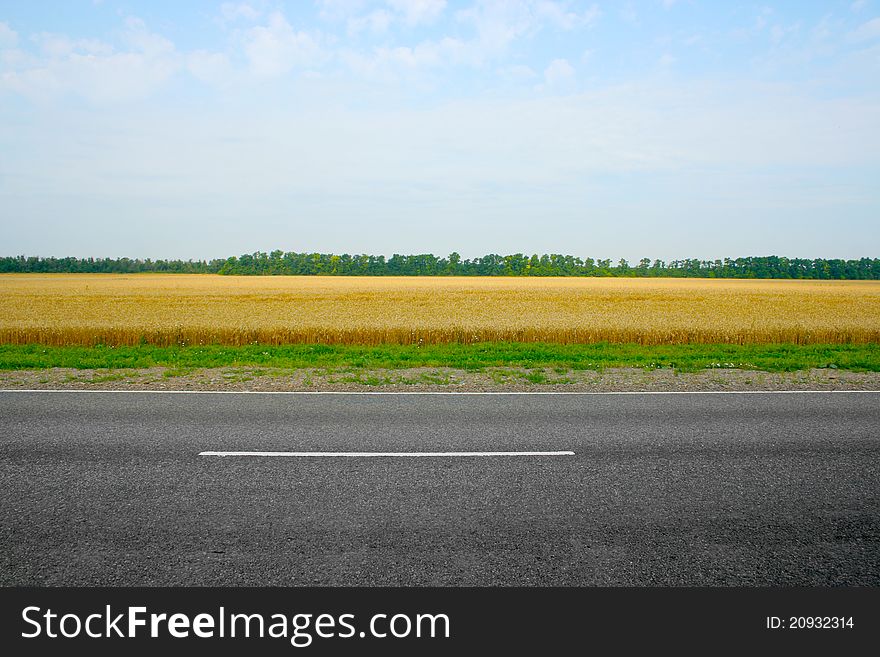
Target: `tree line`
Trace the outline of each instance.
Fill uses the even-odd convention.
[[[591,276],[816,279],[880,280],[880,258],[862,258],[857,260],[792,258],[771,256],[708,260],[690,259],[668,261],[641,259],[636,265],[624,260],[597,259],[558,254],[528,255],[520,253],[509,255],[492,254],[465,260],[455,251],[445,258],[430,254],[385,256],[283,252],[278,250],[210,260],[163,260],[119,258],[64,258],[25,256],[0,257],[0,273],[212,273],[228,275],[445,276]]]

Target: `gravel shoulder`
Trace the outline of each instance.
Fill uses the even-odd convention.
[[[588,370],[530,369],[507,367],[472,371],[444,368],[384,369],[286,369],[242,367],[184,370],[157,367],[145,369],[95,370],[58,368],[39,370],[0,371],[0,388],[11,389],[159,390],[280,391],[367,391],[372,390],[421,392],[532,391],[591,392],[614,391],[693,391],[802,390],[880,390],[880,372],[856,372],[832,369],[816,369],[793,372],[770,372],[734,369],[715,369],[696,372],[681,372],[670,369],[609,368],[600,371]]]

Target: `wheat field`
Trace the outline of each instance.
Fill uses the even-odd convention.
[[[880,342],[880,281],[715,280],[705,279],[357,277],[238,277],[207,275],[155,274],[123,275],[92,274],[0,275],[0,343],[60,345],[155,345],[324,343],[329,344],[424,344],[498,341],[576,343],[610,342],[651,344],[730,343],[864,344]]]

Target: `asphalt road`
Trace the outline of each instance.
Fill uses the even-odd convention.
[[[880,585],[880,393],[605,395],[297,395],[1,392],[0,397],[0,585]],[[467,458],[225,458],[198,456],[203,451],[574,451],[574,456]]]

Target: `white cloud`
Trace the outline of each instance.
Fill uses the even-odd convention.
[[[552,61],[546,68],[543,73],[544,79],[544,85],[538,90],[563,90],[570,89],[573,84],[575,76],[575,70],[566,59],[559,58]]]
[[[359,15],[365,6],[365,0],[317,0],[320,18],[331,21],[346,21]]]
[[[584,24],[591,25],[603,14],[597,4],[593,4],[580,16]]]
[[[632,2],[626,2],[619,11],[620,18],[625,22],[632,24],[637,24],[639,20],[638,13]]]
[[[295,31],[282,14],[276,11],[269,16],[267,24],[250,28],[244,34],[243,48],[252,70],[256,75],[264,77],[273,77],[285,74],[295,67],[312,65],[321,58],[322,54],[317,38],[304,31]]]
[[[862,24],[848,35],[848,38],[852,41],[860,42],[875,39],[880,37],[880,18],[875,18]]]
[[[772,8],[768,7],[763,7],[756,18],[754,26],[754,31],[761,31],[767,26],[769,17],[773,12]]]
[[[662,0],[662,6],[667,10],[671,9],[677,2],[679,0]]]
[[[503,60],[513,42],[545,28],[566,29],[588,26],[597,20],[601,12],[595,3],[575,11],[569,10],[571,2],[552,2],[548,0],[479,0],[467,8],[457,11],[453,19],[473,30],[475,34],[466,39],[450,36],[428,39],[414,45],[392,41],[368,51],[344,48],[336,54],[337,58],[358,76],[370,79],[398,80],[402,74],[426,68],[464,65],[481,68],[496,60]],[[393,13],[380,9],[365,14],[363,3],[321,2],[321,9],[326,18],[338,21],[346,20],[348,35],[353,36],[367,31],[386,34],[394,23],[418,24],[438,19],[447,2],[386,0],[386,5]]]
[[[667,69],[671,67],[675,63],[676,59],[674,56],[669,53],[665,53],[658,59],[658,65],[662,68]]]
[[[76,51],[82,54],[107,55],[112,53],[114,49],[111,45],[95,39],[87,39],[73,40],[64,35],[43,32],[32,35],[31,40],[39,47],[42,54],[51,58],[65,57]]]
[[[811,35],[814,41],[821,42],[826,41],[832,37],[839,26],[839,21],[834,21],[832,14],[825,14],[815,26],[811,30]]]
[[[513,41],[536,30],[538,26],[528,4],[520,2],[505,2],[501,0],[484,0],[471,7],[457,12],[456,19],[460,22],[471,26],[477,33],[476,44],[483,59],[503,53]]]
[[[535,17],[540,21],[546,21],[555,26],[565,30],[592,25],[601,15],[601,11],[598,5],[594,3],[580,13],[569,10],[569,3],[557,2],[548,0],[544,0],[537,3],[534,8]]]
[[[60,95],[72,93],[96,102],[118,102],[144,98],[165,84],[179,69],[181,64],[179,55],[170,40],[150,31],[141,19],[132,17],[126,20],[120,37],[130,50],[118,51],[108,44],[95,40],[72,40],[64,36],[42,33],[35,35],[34,41],[39,45],[42,57],[21,58],[17,70],[5,72],[0,85],[30,98],[48,100]]]
[[[867,0],[855,0],[850,6],[851,11],[856,12],[860,12],[867,4]]]
[[[505,76],[517,80],[527,80],[535,78],[537,74],[532,68],[526,65],[513,65],[500,70],[500,73]]]
[[[432,23],[437,20],[446,8],[446,0],[385,0],[384,7],[372,8],[362,0],[318,0],[319,16],[325,20],[345,23],[347,34],[351,36],[366,32],[379,34],[384,33],[395,23],[403,24],[409,27]]]
[[[412,26],[424,23],[432,23],[442,14],[446,6],[446,0],[386,0],[386,4],[393,9],[401,14],[404,22],[408,25]]]
[[[260,18],[261,12],[246,3],[240,3],[224,2],[220,9],[222,18],[227,22],[234,22],[240,19],[251,21],[255,21]]]
[[[4,71],[8,71],[19,70],[27,67],[32,62],[33,58],[20,49],[13,48],[11,49],[0,49],[0,76],[2,76]],[[0,82],[0,88],[4,85]]]
[[[376,33],[383,33],[387,31],[393,20],[393,16],[387,11],[383,9],[378,9],[366,15],[349,18],[347,22],[347,31],[349,35],[355,35],[365,31]]]
[[[568,30],[592,25],[602,15],[598,4],[592,4],[581,12],[570,10],[571,2],[546,0],[478,0],[472,7],[456,11],[455,18],[460,22],[470,26],[478,32],[475,44],[483,54],[484,58],[490,58],[505,52],[509,45],[516,40],[536,33],[546,27]]]
[[[18,39],[18,35],[7,23],[0,21],[0,48],[13,48],[17,45]]]
[[[340,52],[340,59],[359,77],[369,80],[396,81],[402,76],[410,77],[421,70],[462,63],[470,57],[467,44],[453,38],[447,37],[438,41],[426,40],[414,46],[378,47],[369,53],[347,50]]]
[[[481,67],[493,60],[505,56],[510,45],[516,40],[548,27],[567,30],[592,25],[601,14],[598,5],[593,4],[579,11],[570,11],[570,2],[552,2],[548,0],[479,0],[468,8],[457,11],[454,17],[456,21],[473,29],[475,36],[465,40],[450,36],[426,40],[414,46],[410,44],[385,44],[369,53],[345,50],[340,53],[338,58],[359,74],[384,77],[392,73],[391,68],[398,66],[413,69],[423,66],[435,66],[440,63],[459,64]],[[325,1],[320,3],[322,15],[327,19],[346,22],[348,35],[353,36],[366,31],[374,33],[387,33],[396,22],[411,26],[432,22],[438,19],[446,7],[446,0],[385,0],[389,11],[378,9],[364,14],[365,5],[360,2]]]
[[[778,44],[785,40],[789,35],[796,34],[800,28],[800,23],[796,23],[786,26],[775,24],[770,31],[770,38],[773,43]]]
[[[566,59],[554,59],[545,70],[544,73],[545,80],[549,83],[553,83],[562,80],[569,79],[574,76],[575,72],[574,68],[569,63]]]
[[[62,60],[51,62],[44,66],[5,74],[3,80],[3,86],[32,98],[46,100],[58,95],[70,92],[75,93],[95,102],[115,102],[141,99],[149,95],[168,81],[178,68],[178,63],[171,59],[155,60],[138,53],[118,53],[108,56],[81,55],[75,53]]]
[[[221,86],[231,81],[233,77],[233,70],[227,54],[199,50],[188,54],[186,64],[187,70],[196,78],[206,83],[214,85]]]
[[[148,30],[143,20],[135,17],[128,17],[125,22],[126,28],[123,33],[122,38],[125,43],[134,50],[153,56],[161,55],[170,53],[174,51],[174,44],[169,40],[159,35]]]

